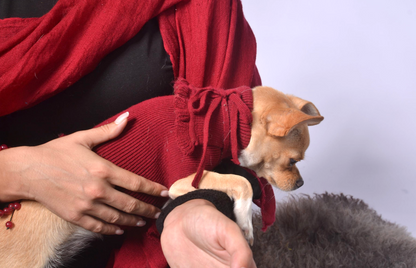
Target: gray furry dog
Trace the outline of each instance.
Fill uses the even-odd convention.
[[[340,267],[367,268],[374,267],[381,268],[416,267],[416,239],[409,234],[405,228],[382,219],[377,213],[361,200],[346,196],[342,194],[338,195],[325,193],[320,195],[311,196],[291,197],[288,201],[277,204],[276,223],[264,233],[260,230],[262,225],[260,216],[256,215],[253,219],[255,232],[254,237],[253,254],[258,268],[277,267],[288,268],[292,267],[307,268]]]

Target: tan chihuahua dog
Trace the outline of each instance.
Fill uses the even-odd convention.
[[[264,177],[272,185],[284,191],[291,191],[301,187],[304,182],[295,163],[303,159],[310,142],[308,126],[319,124],[323,119],[318,110],[312,103],[291,95],[286,95],[274,89],[267,87],[255,87],[253,91],[254,104],[251,137],[248,147],[240,152],[239,160],[241,165],[254,171],[260,177]],[[248,180],[238,175],[225,175],[210,171],[205,171],[198,188],[203,189],[213,189],[223,191],[235,201],[234,208],[237,223],[243,231],[247,240],[253,245],[253,234],[251,206],[253,194],[252,188]],[[174,183],[169,190],[169,194],[172,199],[191,191],[196,190],[191,184],[195,174],[189,176]]]
[[[298,188],[303,185],[303,180],[296,166],[296,162],[302,160],[309,145],[309,139],[308,126],[315,125],[321,122],[323,118],[317,109],[312,103],[290,95],[286,95],[274,89],[266,87],[255,87],[253,91],[253,120],[251,128],[251,138],[248,146],[240,152],[239,159],[241,165],[255,171],[259,177],[263,177],[273,185],[285,191],[290,191]],[[67,222],[57,216],[35,201],[23,201],[21,210],[12,218],[16,226],[12,231],[0,228],[0,259],[3,267],[54,267],[65,262],[65,259],[82,249],[88,241],[100,236]],[[251,219],[251,205],[253,192],[249,182],[244,178],[237,175],[220,174],[210,171],[205,171],[199,185],[199,189],[213,189],[223,191],[229,195],[235,202],[234,210],[238,224],[244,232],[248,241],[253,242],[253,229]],[[172,199],[195,189],[191,185],[195,173],[183,179],[179,180],[171,186],[169,191]],[[8,218],[2,217],[0,221],[0,226],[4,226]]]

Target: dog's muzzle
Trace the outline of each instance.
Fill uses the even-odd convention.
[[[296,182],[296,189],[301,188],[299,187],[303,186],[304,182],[302,178],[299,178]]]

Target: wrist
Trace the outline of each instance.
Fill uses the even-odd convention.
[[[17,200],[26,199],[30,199],[28,192],[30,191],[24,190],[28,188],[23,182],[22,176],[19,171],[19,167],[23,161],[24,163],[23,156],[19,152],[25,148],[21,147],[11,148],[6,148],[2,147],[4,148],[0,151],[0,201],[5,202],[9,202]]]

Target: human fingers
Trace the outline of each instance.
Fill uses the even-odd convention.
[[[223,217],[223,224],[224,228],[220,228],[218,238],[219,243],[228,253],[230,257],[231,263],[230,268],[254,268],[256,267],[251,250],[239,227],[234,223]]]
[[[139,200],[129,195],[111,188],[105,198],[102,198],[102,202],[106,204],[111,207],[113,207],[120,211],[131,214],[142,216],[153,219],[157,219],[160,213],[160,209],[152,205]]]
[[[106,223],[111,225],[124,226],[134,226],[141,227],[145,225],[146,223],[143,218],[135,215],[129,214],[123,212],[113,208],[105,205],[101,203],[97,203],[92,210],[88,211],[88,216],[91,216]]]
[[[134,192],[142,193],[154,196],[168,197],[168,189],[164,186],[137,175],[127,170],[118,167],[113,165],[107,180],[111,185],[115,185]],[[110,188],[111,193],[106,193],[103,202],[112,207],[130,214],[133,214],[155,219],[160,213],[160,209],[154,206],[139,200],[117,190]]]
[[[166,187],[137,175],[131,172],[118,167],[108,162],[108,166],[112,166],[112,173],[108,177],[108,181],[112,184],[135,192],[139,192],[155,196],[168,197],[168,190]],[[91,149],[97,145],[110,139],[114,138],[120,134],[126,125],[129,114],[128,112],[122,114],[112,123],[101,126],[100,127],[74,133],[70,138],[79,143]]]
[[[115,165],[111,165],[110,173],[108,177],[108,181],[113,185],[119,186],[130,191],[143,193],[154,196],[158,196],[167,197],[168,195],[168,188],[158,183],[154,182],[136,174],[129,171],[121,168]]]
[[[149,195],[167,197],[168,195],[168,189],[160,184],[153,182],[115,165],[108,161],[103,159],[105,163],[103,162],[99,165],[94,165],[94,174],[97,173],[100,177],[104,179],[113,186],[118,186],[131,191],[144,193]],[[115,137],[120,134],[126,125],[129,114],[128,112],[121,114],[114,122],[93,129],[77,132],[67,137],[77,143],[81,144],[90,149],[99,144]],[[152,218],[155,218],[157,214],[160,210],[148,204],[146,204],[126,195],[121,196],[119,199],[109,198],[113,195],[107,194],[100,199],[107,204],[125,212],[136,214]],[[91,189],[96,190],[99,194],[103,193],[102,189]],[[94,193],[92,198],[95,198]]]
[[[98,145],[114,138],[118,136],[123,130],[127,124],[129,112],[125,112],[118,117],[115,121],[98,127],[82,131],[79,131],[73,134],[72,133],[72,138],[79,143],[90,149],[91,149]]]
[[[89,201],[76,202],[75,209],[70,209],[63,214],[62,213],[62,218],[74,224],[82,227],[93,232],[111,235],[123,233],[118,230],[121,230],[119,226],[133,226],[140,227],[145,225],[146,223],[142,218],[132,214],[128,214],[118,210],[103,203],[96,197]],[[87,196],[91,196],[91,191],[89,187],[85,189]],[[132,199],[135,198],[128,196]]]
[[[88,215],[83,215],[79,220],[72,222],[75,224],[83,228],[92,232],[101,234],[106,235],[122,235],[124,232],[119,226],[112,224],[107,223],[94,218]]]

